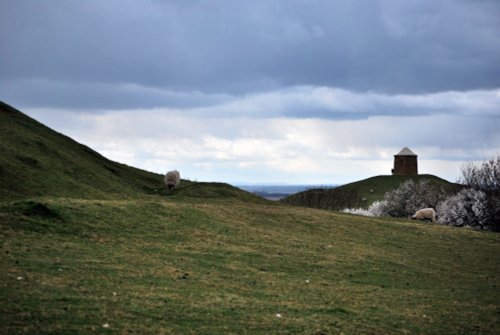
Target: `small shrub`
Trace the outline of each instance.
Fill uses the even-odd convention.
[[[385,201],[375,201],[375,202],[371,204],[368,208],[369,209],[361,208],[347,208],[343,210],[341,211],[345,213],[360,215],[365,216],[377,217],[386,215],[383,209],[386,205]]]
[[[371,215],[372,216],[384,216],[384,209],[386,205],[386,202],[383,200],[379,201],[376,201],[369,206],[368,211]]]
[[[358,208],[347,208],[342,210],[343,213],[353,214],[357,215],[368,216],[373,216],[369,210],[370,209]]]

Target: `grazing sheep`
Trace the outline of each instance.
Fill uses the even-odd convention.
[[[170,190],[176,187],[180,182],[180,175],[178,171],[176,170],[172,170],[174,171],[169,171],[165,176],[164,180],[165,186],[166,186],[168,190]]]
[[[418,210],[412,217],[412,219],[419,220],[430,220],[431,222],[435,222],[436,220],[436,213],[434,209],[432,208],[423,208],[425,209]]]

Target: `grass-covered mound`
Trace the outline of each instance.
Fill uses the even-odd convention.
[[[215,200],[222,200],[233,199],[247,202],[260,203],[268,203],[268,201],[256,195],[225,183],[210,182],[197,182],[183,181],[173,191],[169,192],[165,191],[162,193],[174,199],[181,199],[188,198],[192,201],[197,198],[200,201],[204,201],[208,199]]]
[[[429,180],[431,184],[443,189],[446,192],[452,194],[458,192],[463,186],[452,183],[433,175],[424,174],[416,176],[376,176],[363,180],[343,185],[336,188],[324,189],[313,189],[293,194],[281,200],[283,202],[291,205],[334,210],[341,210],[347,208],[366,208],[375,201],[383,199],[386,192],[398,188],[400,184],[410,179],[416,182],[423,180]]]

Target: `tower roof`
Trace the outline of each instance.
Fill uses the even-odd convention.
[[[394,156],[417,156],[416,154],[411,151],[408,147],[404,147],[399,153]]]

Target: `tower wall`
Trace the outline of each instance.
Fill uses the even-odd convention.
[[[392,170],[392,175],[401,175],[405,176],[418,175],[418,169],[417,156],[409,156],[396,155],[394,158],[394,167]]]

